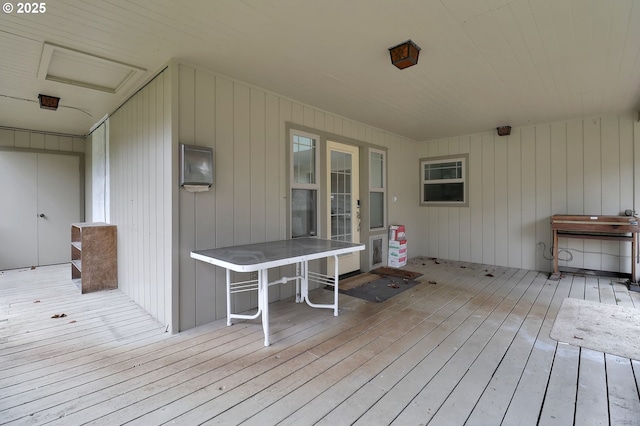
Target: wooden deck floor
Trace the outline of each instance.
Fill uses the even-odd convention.
[[[333,317],[331,311],[283,301],[270,305],[272,346],[264,348],[261,325],[255,321],[242,321],[228,328],[222,320],[172,336],[118,290],[81,295],[69,279],[69,265],[0,272],[0,424],[128,424],[319,425],[501,425],[640,425],[640,362],[556,342],[548,336],[563,298],[570,297],[640,308],[640,293],[629,293],[625,286],[607,278],[569,276],[558,282],[546,281],[546,273],[474,264],[420,259],[407,268],[424,272],[421,284],[385,302],[373,303],[341,295],[340,317]],[[317,301],[331,297],[327,290],[314,291]],[[50,318],[64,312],[65,318]]]

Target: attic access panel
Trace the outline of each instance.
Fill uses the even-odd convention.
[[[146,69],[79,51],[48,43],[45,43],[38,73],[38,79],[58,82],[105,92],[115,94],[131,86]]]

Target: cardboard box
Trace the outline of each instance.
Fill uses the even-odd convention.
[[[399,255],[395,255],[389,254],[388,258],[390,262],[391,261],[406,261],[407,259],[407,258],[406,254]]]
[[[389,248],[392,249],[390,248],[402,249],[402,248],[406,249],[407,245],[407,240],[390,240],[389,243]]]
[[[406,235],[405,226],[403,225],[391,225],[389,228],[389,241],[396,240],[406,240]]]
[[[401,257],[403,258],[390,258],[388,264],[389,267],[393,267],[397,268],[401,267],[406,266],[407,262],[407,258],[405,257]]]
[[[389,248],[388,256],[399,257],[406,257],[407,255],[407,249],[405,248],[401,249]]]

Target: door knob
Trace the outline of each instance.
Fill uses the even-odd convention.
[[[45,218],[45,214],[41,214],[43,213],[39,214],[39,217],[44,218]]]

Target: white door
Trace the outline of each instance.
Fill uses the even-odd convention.
[[[360,242],[359,176],[359,147],[327,141],[327,161],[328,203],[329,207],[327,229],[329,238],[334,240],[352,242]],[[339,275],[360,270],[360,252],[339,256]],[[334,259],[330,258],[327,265],[327,273],[333,276],[334,268]]]
[[[29,266],[34,266],[38,264],[37,239],[37,230],[38,224],[36,212],[37,208],[37,154],[20,152],[0,151],[0,270]]]
[[[70,224],[81,220],[80,190],[80,165],[79,156],[6,151],[0,151],[0,193],[2,197],[0,204],[0,269],[7,269],[70,262]]]
[[[81,221],[80,208],[80,170],[79,157],[74,155],[38,154],[38,265],[44,265],[64,263],[70,261],[70,224]]]

